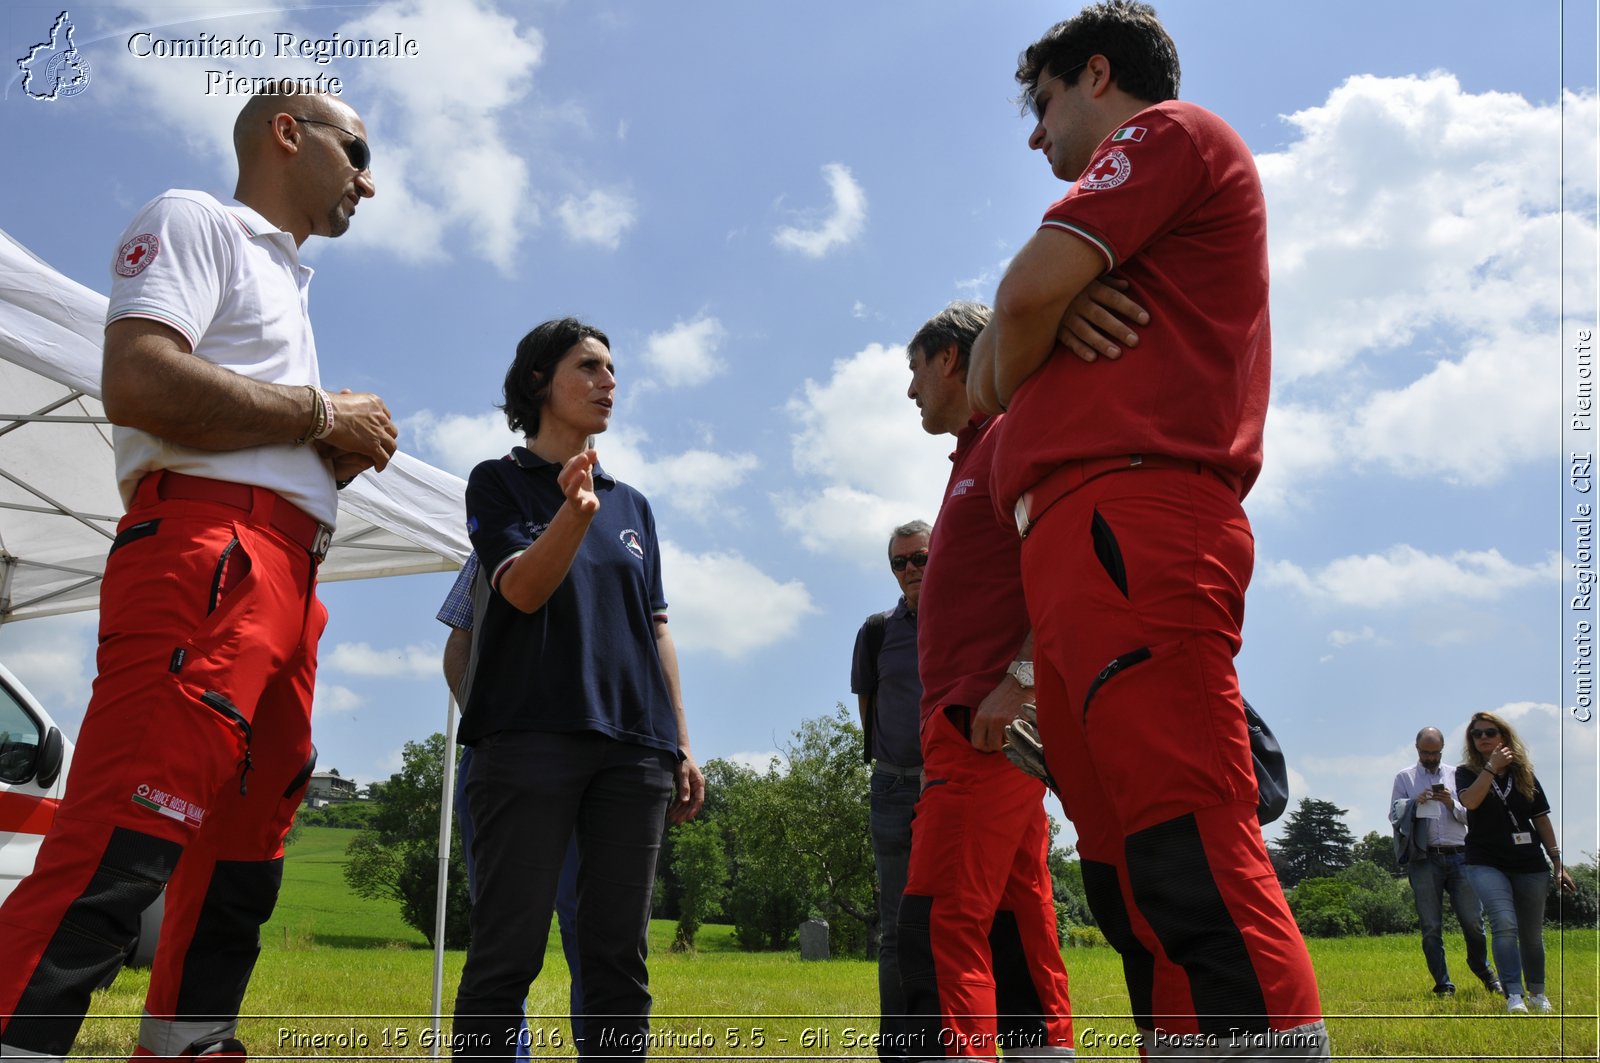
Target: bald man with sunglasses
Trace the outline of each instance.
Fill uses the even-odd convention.
[[[355,111],[334,96],[296,94],[281,82],[247,101],[233,127],[240,174],[232,202],[194,191],[171,190],[145,205],[121,237],[112,265],[102,384],[126,514],[108,556],[102,588],[98,673],[61,806],[31,874],[0,909],[0,1055],[59,1060],[71,1050],[94,987],[110,980],[135,936],[140,914],[166,886],[165,918],[134,1055],[245,1057],[236,1019],[281,882],[283,842],[316,762],[310,726],[317,643],[328,616],[315,594],[316,570],[331,540],[339,486],[368,469],[383,469],[395,451],[396,427],[378,395],[323,391],[305,297],[312,272],[298,257],[306,238],[344,234],[361,200],[375,195],[364,126]]]

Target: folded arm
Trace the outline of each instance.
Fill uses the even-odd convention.
[[[1070,305],[1106,268],[1105,259],[1083,239],[1050,226],[1038,230],[1011,262],[996,292],[993,318],[974,343],[968,380],[969,398],[974,408],[990,414],[1004,410],[1019,385],[1047,361],[1055,347]]]

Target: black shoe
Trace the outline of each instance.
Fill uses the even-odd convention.
[[[1486,990],[1493,994],[1504,996],[1505,994],[1502,984],[1494,972],[1490,971],[1483,974],[1479,975],[1480,980],[1484,986]]]
[[[223,1060],[246,1060],[248,1056],[247,1050],[240,1040],[227,1038],[214,1042],[192,1044],[182,1053],[183,1057],[203,1057],[219,1062]]]
[[[1447,981],[1436,985],[1433,989],[1434,995],[1454,995],[1456,992],[1456,986],[1452,983]]]

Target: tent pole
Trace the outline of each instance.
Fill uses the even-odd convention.
[[[447,696],[443,781],[441,797],[434,946],[432,1009],[434,1035],[431,1054],[437,1058],[441,1053],[443,960],[447,906],[447,889],[451,840],[456,760],[454,755],[456,730],[455,698]]]

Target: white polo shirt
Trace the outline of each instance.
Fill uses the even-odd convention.
[[[144,206],[123,234],[115,257],[107,323],[131,316],[159,321],[184,335],[198,357],[250,379],[269,383],[321,385],[306,296],[313,271],[300,263],[294,238],[236,200],[225,204],[207,193],[172,189]],[[118,482],[126,506],[144,474],[159,469],[271,489],[325,525],[336,522],[337,497],[333,474],[312,446],[296,447],[292,441],[231,451],[208,451],[181,446],[136,429],[113,426]]]

